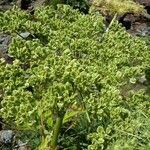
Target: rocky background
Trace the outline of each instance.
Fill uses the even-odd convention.
[[[134,35],[147,36],[145,35],[150,36],[150,18],[147,18],[143,16],[137,16],[133,14],[128,14],[128,13],[124,15],[121,21],[124,26],[125,26],[128,31]],[[150,0],[135,0],[136,2],[142,4],[140,5],[144,5],[144,7],[148,14],[150,15]]]

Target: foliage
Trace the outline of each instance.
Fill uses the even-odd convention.
[[[66,3],[65,4],[72,6],[74,8],[78,8],[81,12],[86,13],[88,13],[89,9],[89,0],[66,0]]]
[[[143,75],[146,68],[149,67],[150,58],[150,54],[144,41],[129,35],[118,23],[114,21],[106,35],[103,19],[100,15],[95,14],[83,15],[67,6],[58,5],[57,11],[50,7],[42,7],[36,10],[34,17],[22,11],[15,9],[0,14],[0,31],[10,33],[13,37],[9,50],[9,54],[15,58],[13,64],[7,64],[2,58],[0,62],[0,87],[3,91],[1,94],[0,117],[12,124],[18,129],[40,134],[41,138],[41,145],[37,145],[35,149],[39,146],[39,149],[45,149],[48,147],[52,149],[87,149],[91,150],[108,149],[149,149],[150,145],[149,123],[150,119],[149,104],[149,96],[146,91],[146,87],[138,82],[138,78]],[[30,32],[31,37],[27,39],[21,38],[20,33],[25,31]]]
[[[72,6],[74,9],[79,9],[81,13],[82,12],[87,14],[89,9],[89,0],[46,0],[45,4],[46,3],[48,6],[49,4],[55,7],[56,9],[57,4],[64,4]]]
[[[92,3],[91,11],[93,9],[100,9],[103,13],[108,15],[117,13],[118,14],[123,14],[127,12],[141,14],[145,13],[143,6],[136,3],[132,0],[93,0]]]

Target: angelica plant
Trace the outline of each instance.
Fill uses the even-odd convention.
[[[95,14],[84,15],[68,6],[58,5],[57,9],[48,6],[39,8],[35,11],[34,17],[26,13],[15,8],[0,14],[0,31],[11,34],[13,38],[9,48],[8,53],[15,59],[12,64],[7,64],[2,58],[0,61],[0,87],[1,91],[0,117],[7,122],[12,123],[17,130],[31,131],[40,135],[40,145],[36,145],[35,149],[53,149],[66,148],[67,138],[74,141],[69,142],[69,146],[73,145],[77,150],[77,147],[82,147],[81,141],[75,146],[75,140],[79,130],[88,140],[86,149],[103,149],[114,147],[123,142],[119,139],[125,139],[129,137],[135,142],[133,146],[138,142],[138,134],[144,141],[148,146],[149,136],[147,139],[147,119],[143,120],[142,125],[138,125],[135,129],[132,124],[136,125],[136,121],[140,122],[140,120],[143,116],[149,118],[148,101],[148,97],[145,88],[136,90],[136,78],[143,75],[145,70],[149,66],[150,58],[148,48],[142,40],[130,36],[115,20],[112,24],[108,32],[101,42],[101,38],[105,33],[105,28],[104,19],[102,16]],[[29,32],[32,37],[25,39],[19,35],[23,32]],[[74,132],[69,136],[61,129],[65,129],[69,130],[71,128]],[[87,127],[86,132],[83,132],[85,126]],[[141,148],[142,141],[140,141],[139,148]],[[82,120],[88,123],[83,125]],[[84,116],[86,118],[80,119]]]

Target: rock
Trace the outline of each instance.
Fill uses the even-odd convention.
[[[18,150],[27,150],[27,143],[28,142],[24,143],[23,142],[19,140],[18,142],[18,146],[19,146]]]
[[[0,142],[4,144],[11,144],[13,142],[14,132],[11,130],[4,130],[0,131]]]
[[[11,0],[1,0],[0,3],[0,5],[4,5],[9,4],[13,1]]]
[[[12,8],[13,4],[13,0],[0,0],[0,11],[5,11]]]
[[[7,51],[9,43],[10,45],[11,40],[11,36],[6,34],[0,34],[0,53],[6,53]]]
[[[119,18],[119,22],[122,23],[123,26],[127,29],[130,34],[138,36],[150,36],[150,15],[149,15],[150,13],[150,0],[136,0],[134,1],[140,4],[145,6],[144,7],[147,11],[148,14],[142,15],[138,15],[140,16],[130,13],[125,14]]]
[[[30,7],[31,7],[32,0],[21,0],[21,6],[20,4],[21,8],[21,9],[26,10]]]
[[[136,0],[136,2],[142,5],[144,5],[145,9],[146,9],[148,14],[150,14],[150,0]]]
[[[149,24],[140,22],[135,22],[135,24],[134,22],[130,31],[129,29],[129,33],[139,36],[150,36],[150,28]]]
[[[29,150],[27,146],[27,142],[23,143],[20,139],[19,141],[18,139],[17,144],[14,148],[13,150]]]
[[[31,35],[29,32],[24,32],[20,34],[20,36],[26,39],[27,38]]]
[[[6,63],[11,64],[13,63],[14,59],[15,58],[11,56],[7,54],[8,55],[4,55],[4,60],[5,58]]]
[[[136,0],[134,1],[142,5],[146,6],[150,6],[150,0]]]
[[[124,16],[118,17],[119,22],[127,29],[125,30],[127,30],[131,29],[132,23],[135,22],[135,16],[131,13],[127,13],[123,15]]]
[[[138,83],[144,84],[147,80],[145,76],[146,75],[142,76],[141,76],[138,81],[140,82]]]
[[[1,32],[0,37],[0,58],[4,58],[6,62],[7,63],[12,64],[13,60],[14,60],[13,57],[8,54],[8,48],[11,41],[11,36],[6,34],[2,34]]]

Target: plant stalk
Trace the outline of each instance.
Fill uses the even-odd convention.
[[[117,13],[116,13],[110,23],[108,27],[105,32],[108,32],[112,25],[116,19],[117,17]]]
[[[108,33],[109,30],[113,24],[117,17],[117,13],[116,13],[111,21],[109,25],[105,31],[104,35],[103,33],[101,40],[100,38],[100,43],[102,41],[106,33]]]
[[[63,122],[64,115],[61,115],[57,117],[56,122],[54,126],[53,135],[51,143],[52,149],[53,150],[57,150],[57,145],[58,139],[61,129]]]

